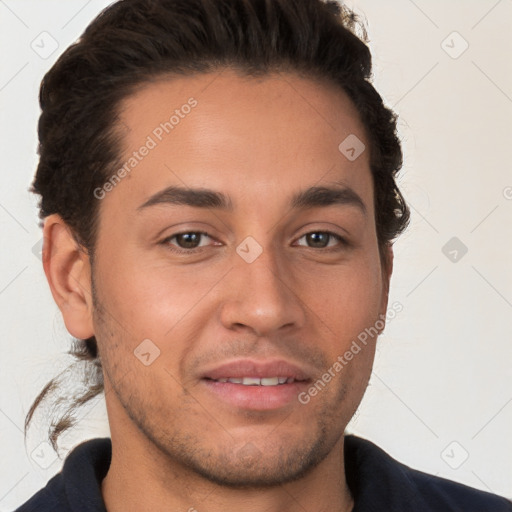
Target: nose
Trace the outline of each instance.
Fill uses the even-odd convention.
[[[249,330],[258,337],[268,336],[280,330],[298,328],[303,326],[305,318],[305,307],[300,298],[300,290],[294,289],[293,273],[283,260],[278,261],[270,249],[263,249],[262,253],[252,262],[246,261],[236,253],[234,257],[234,266],[228,274],[224,284],[226,290],[221,308],[220,318],[224,327],[231,330]]]

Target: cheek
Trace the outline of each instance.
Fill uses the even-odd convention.
[[[218,266],[198,271],[196,267],[181,265],[172,265],[164,260],[155,261],[140,254],[131,255],[127,251],[122,258],[118,258],[114,268],[103,264],[103,270],[98,278],[98,286],[115,328],[124,330],[131,339],[152,339],[160,341],[168,339],[174,327],[179,325],[180,329],[201,310],[205,298],[223,274]]]
[[[357,263],[330,269],[326,272],[317,273],[314,279],[308,277],[302,281],[301,292],[305,302],[319,317],[326,325],[332,333],[337,335],[341,339],[346,339],[347,335],[353,336],[369,325],[375,323],[380,311],[382,292],[381,268],[377,260],[367,261],[362,260]]]

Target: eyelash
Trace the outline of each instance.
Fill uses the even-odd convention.
[[[171,240],[180,235],[191,234],[203,235],[213,239],[208,233],[201,231],[184,231],[182,232],[176,233],[162,240],[161,244],[165,245],[167,249],[174,253],[181,254],[195,254],[200,252],[206,247],[199,247],[188,249],[177,248],[171,246],[170,241]],[[307,247],[305,248],[320,250],[324,252],[332,252],[348,246],[351,244],[343,237],[331,231],[314,230],[303,234],[298,240],[312,233],[318,234],[319,233],[326,234],[340,242],[341,247],[329,247],[321,248]]]

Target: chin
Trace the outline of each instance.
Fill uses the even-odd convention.
[[[179,458],[192,472],[217,485],[238,489],[263,488],[268,488],[299,480],[305,476],[320,464],[332,450],[336,440],[329,442],[327,437],[323,433],[315,439],[296,443],[292,446],[286,446],[286,439],[277,445],[264,447],[264,443],[258,443],[261,449],[250,441],[235,451],[229,448],[223,453],[218,446],[210,449],[206,447],[180,450]],[[173,450],[171,457],[176,458],[177,453]]]

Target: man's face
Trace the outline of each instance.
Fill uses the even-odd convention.
[[[226,485],[262,485],[290,481],[326,459],[339,456],[343,431],[360,402],[371,372],[375,339],[369,341],[341,370],[335,364],[361,332],[374,325],[386,308],[388,272],[383,272],[377,244],[368,149],[353,161],[337,148],[351,134],[369,146],[356,111],[343,91],[289,74],[247,79],[228,71],[169,80],[147,85],[125,101],[121,124],[124,140],[123,163],[138,154],[126,168],[131,170],[100,202],[100,223],[93,277],[95,287],[93,325],[104,369],[106,399],[112,436],[130,442],[136,439],[153,455]],[[186,190],[207,189],[223,195],[231,208],[193,205],[182,192],[179,204],[160,200],[144,206],[153,195],[171,186]],[[346,191],[329,201],[327,193],[315,193],[300,204],[292,204],[291,199],[313,186]],[[320,379],[316,394],[307,392]],[[175,113],[171,126],[161,127]],[[331,368],[331,380],[321,376]]]

